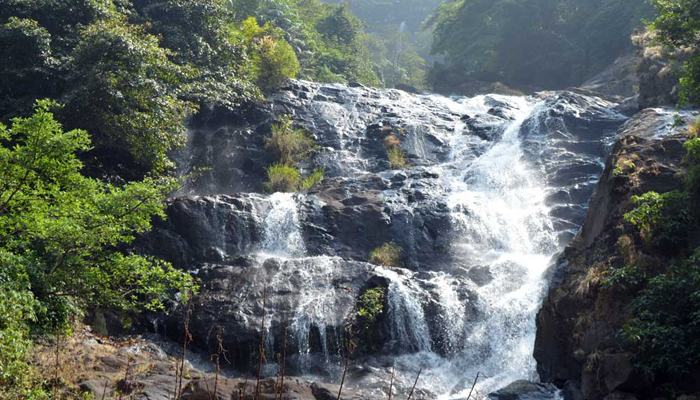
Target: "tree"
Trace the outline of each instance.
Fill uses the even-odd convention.
[[[85,29],[81,41],[72,53],[72,59],[68,66],[71,71],[68,75],[69,92],[65,93],[67,119],[71,126],[87,128],[102,146],[126,150],[140,164],[146,166],[148,170],[163,171],[170,167],[166,152],[184,144],[184,118],[196,109],[195,105],[181,99],[185,82],[194,73],[191,69],[181,67],[169,60],[170,52],[160,47],[157,38],[138,26],[127,24],[122,16],[104,21],[98,21]]]
[[[175,270],[168,264],[159,260],[119,251],[122,246],[131,243],[135,236],[150,229],[153,216],[164,217],[164,197],[175,187],[172,179],[147,179],[118,187],[85,177],[80,172],[82,165],[75,153],[89,149],[90,142],[85,131],[73,130],[65,133],[49,109],[57,105],[49,101],[38,101],[35,108],[35,114],[27,118],[14,118],[10,129],[0,125],[0,168],[3,178],[0,185],[0,261],[3,265],[0,283],[4,280],[23,287],[37,302],[34,308],[39,319],[38,327],[52,330],[66,328],[70,316],[87,307],[108,307],[130,311],[162,309],[164,301],[177,291],[186,296],[196,288],[190,275]]]
[[[564,0],[454,0],[441,5],[436,13],[428,22],[434,29],[433,53],[446,56],[449,68],[444,74],[433,74],[433,83],[449,87],[467,80],[501,81],[514,86],[531,86],[554,89],[579,84],[607,67],[618,57],[632,51],[631,34],[636,27],[641,25],[643,18],[651,15],[652,10],[645,0],[590,0],[583,2]]]
[[[177,0],[133,0],[134,6],[138,12],[135,16],[136,22],[148,25],[148,32],[162,38],[161,46],[172,51],[169,58],[181,67],[192,66],[195,72],[185,82],[185,98],[199,104],[218,105],[232,110],[244,103],[258,98],[255,88],[241,73],[246,57],[243,48],[230,41],[227,25],[235,16],[228,9],[224,0],[181,1]]]
[[[231,33],[233,40],[242,44],[248,53],[247,77],[256,83],[259,88],[266,92],[271,92],[276,90],[290,79],[296,77],[300,67],[293,48],[284,38],[284,32],[280,29],[275,27],[269,22],[261,27],[253,16],[240,23],[240,29],[233,25],[231,27]]]
[[[196,106],[205,103],[234,108],[259,97],[254,85],[244,79],[240,71],[245,59],[241,49],[230,42],[226,26],[230,17],[223,0],[181,1],[175,0],[69,0],[0,0],[0,53],[7,62],[7,70],[0,79],[0,120],[6,122],[14,115],[29,116],[36,98],[53,98],[67,105],[57,117],[69,128],[84,128],[90,131],[96,148],[90,154],[99,160],[88,166],[92,173],[109,175],[124,174],[121,178],[138,179],[151,172],[164,172],[172,166],[167,156],[168,152],[184,142],[185,118],[196,110]]]
[[[681,80],[681,103],[697,102],[700,97],[700,41],[697,37],[700,33],[700,3],[693,0],[652,0],[657,10],[657,18],[649,25],[655,32],[658,41],[673,48],[687,47],[693,50],[689,60],[684,64]]]

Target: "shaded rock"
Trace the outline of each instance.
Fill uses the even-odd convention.
[[[604,397],[604,400],[637,400],[636,396],[630,393],[618,391],[615,391]]]
[[[555,393],[557,389],[554,385],[537,383],[523,380],[512,383],[504,388],[489,394],[488,397],[491,400],[541,400],[554,399],[556,398]]]

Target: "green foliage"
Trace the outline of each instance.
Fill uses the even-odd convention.
[[[445,79],[444,87],[462,83],[467,80],[500,81],[513,86],[533,86],[547,88],[558,88],[579,84],[608,66],[618,57],[632,50],[630,35],[641,23],[642,18],[651,16],[652,9],[645,0],[595,0],[583,2],[560,0],[453,0],[441,5],[429,23],[434,29],[433,53],[444,55],[449,66],[446,70],[431,74],[432,82],[438,84]]]
[[[367,37],[365,41],[370,51],[375,66],[374,68],[385,87],[394,87],[400,84],[407,84],[419,88],[426,87],[426,60],[418,53],[415,45],[411,40],[409,33],[397,30],[391,30],[387,28]]]
[[[233,17],[226,6],[226,0],[204,0],[192,1],[170,0],[131,0],[137,12],[131,15],[135,22],[147,24],[149,33],[162,37],[161,46],[171,51],[170,59],[179,66],[190,69],[191,73],[185,80],[182,97],[198,104],[218,105],[232,110],[247,101],[258,98],[255,86],[243,76],[244,49],[231,41],[227,24]]]
[[[637,365],[645,374],[652,376],[661,375],[678,383],[684,382],[692,368],[696,367],[700,361],[700,343],[697,339],[700,335],[700,271],[700,248],[688,260],[672,264],[668,271],[650,280],[647,286],[637,297],[633,303],[633,311],[635,318],[623,329],[623,336],[638,350]]]
[[[402,253],[403,249],[393,243],[386,243],[370,252],[369,263],[390,267],[400,267],[402,264]]]
[[[619,268],[615,268],[607,271],[605,278],[602,281],[602,287],[610,289],[620,290],[626,292],[635,292],[642,288],[648,280],[649,276],[646,270],[638,264],[633,263],[631,264],[626,264]]]
[[[688,196],[683,192],[673,191],[663,194],[659,194],[655,192],[649,192],[641,196],[635,196],[631,199],[637,204],[636,208],[625,215],[625,220],[638,228],[642,237],[648,245],[660,249],[672,251],[683,248],[688,242],[688,231],[691,220],[688,205]]]
[[[299,170],[293,166],[281,163],[278,163],[271,166],[267,169],[267,173],[268,181],[265,185],[266,190],[272,193],[279,192],[296,192],[302,184],[302,179]]]
[[[317,149],[313,139],[306,134],[305,130],[294,128],[292,119],[289,115],[280,116],[280,123],[272,125],[271,136],[267,138],[265,148],[274,154],[278,161],[284,164],[291,164],[304,160]]]
[[[619,176],[633,172],[636,168],[636,166],[634,162],[630,160],[620,160],[616,163],[616,167],[613,171],[613,176]]]
[[[302,129],[294,128],[291,116],[285,115],[280,117],[280,123],[272,125],[271,136],[267,138],[265,148],[275,156],[277,163],[269,167],[267,171],[268,180],[265,184],[266,190],[270,192],[294,192],[302,190],[307,190],[322,182],[324,178],[324,171],[318,167],[308,177],[302,178],[300,171],[294,165],[299,162],[305,161],[317,148],[313,139]]]
[[[56,105],[47,101],[39,101],[34,116],[26,118],[15,118],[11,127],[0,129],[0,167],[4,178],[0,185],[0,249],[12,255],[19,276],[26,276],[32,293],[37,302],[38,326],[53,331],[67,323],[69,315],[89,304],[93,307],[110,307],[130,311],[161,309],[169,294],[180,291],[185,297],[196,288],[192,278],[161,261],[132,254],[125,255],[115,250],[121,245],[131,243],[135,235],[149,230],[153,216],[164,217],[163,198],[176,187],[172,180],[147,179],[118,187],[81,176],[82,163],[76,158],[75,153],[88,147],[90,142],[85,132],[78,130],[64,132],[48,108]]]
[[[397,147],[387,147],[387,156],[391,165],[392,169],[404,169],[409,167],[410,165],[405,159],[405,155],[401,149]]]
[[[282,37],[292,46],[300,65],[299,76],[304,79],[322,82],[346,82],[353,81],[368,85],[377,86],[381,83],[373,70],[369,52],[364,42],[366,35],[363,31],[361,22],[343,6],[325,4],[317,0],[231,0],[228,7],[236,14],[236,28],[250,17],[254,17],[264,26],[269,24],[281,33],[278,38]]]
[[[140,28],[115,18],[111,20],[95,22],[82,33],[83,39],[73,52],[73,59],[69,66],[72,71],[70,78],[74,89],[67,98],[67,107],[73,125],[88,129],[101,144],[128,150],[138,162],[153,170],[162,171],[170,166],[167,157],[167,151],[184,144],[184,116],[194,111],[194,105],[178,98],[181,88],[190,72],[169,61],[170,52],[160,47],[157,39]],[[86,83],[84,79],[88,77],[95,77]]]
[[[291,165],[282,163],[278,163],[268,167],[267,172],[268,181],[264,185],[266,190],[271,193],[280,192],[284,192],[288,193],[303,190],[307,190],[323,181],[323,170],[319,169],[314,170],[307,178],[302,178],[300,171],[295,167]]]
[[[0,399],[35,399],[46,398],[40,389],[31,389],[34,382],[31,381],[32,370],[27,360],[32,343],[28,336],[30,328],[29,324],[36,320],[34,309],[36,305],[32,294],[29,290],[29,280],[22,264],[22,258],[0,249]]]
[[[685,143],[686,155],[684,161],[687,168],[687,172],[685,176],[685,189],[689,196],[693,215],[696,221],[700,220],[700,138],[696,137],[693,137]]]
[[[122,159],[112,162],[127,165],[134,179],[150,171],[161,172],[171,167],[166,153],[184,143],[184,119],[196,109],[196,105],[205,102],[232,108],[257,97],[253,85],[242,81],[239,64],[244,55],[230,41],[225,25],[227,14],[223,0],[206,0],[195,2],[172,0],[136,0],[132,2],[119,0],[0,0],[0,56],[9,61],[0,81],[0,120],[7,123],[13,115],[30,116],[33,102],[38,98],[60,99],[67,105],[58,117],[68,127],[89,129],[99,154],[120,154]]]
[[[303,180],[301,186],[301,190],[308,190],[319,184],[323,182],[324,176],[324,171],[320,168],[316,168],[312,173]]]
[[[262,27],[258,25],[254,16],[243,21],[239,30],[233,25],[229,26],[233,40],[242,44],[248,55],[248,63],[245,68],[248,78],[254,81],[263,91],[271,92],[279,88],[290,78],[295,78],[299,70],[299,63],[292,47],[283,37],[285,33],[280,29],[275,27],[269,22]]]
[[[358,321],[363,330],[366,331],[370,330],[373,325],[384,310],[384,305],[386,294],[386,288],[382,287],[375,287],[366,290],[360,295],[357,301],[357,311]]]
[[[676,48],[686,47],[692,49],[691,58],[684,64],[681,80],[681,103],[688,103],[697,101],[700,97],[700,43],[696,40],[700,30],[700,6],[696,0],[651,0],[657,11],[656,19],[650,25],[657,35],[657,40],[666,45]]]

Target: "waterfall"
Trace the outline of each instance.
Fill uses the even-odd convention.
[[[518,379],[537,380],[533,354],[536,314],[547,283],[544,274],[552,257],[558,250],[557,233],[553,227],[545,200],[548,188],[544,172],[536,166],[536,160],[528,158],[522,147],[522,129],[542,129],[538,124],[524,124],[528,119],[538,119],[543,103],[520,97],[491,96],[509,105],[510,121],[501,127],[501,139],[478,155],[474,149],[483,146],[464,125],[449,137],[451,152],[447,161],[431,168],[439,174],[444,198],[449,208],[454,238],[451,248],[454,258],[462,261],[468,271],[477,268],[487,271],[491,279],[486,285],[472,288],[478,298],[472,303],[465,305],[453,288],[458,285],[448,273],[439,273],[427,282],[435,286],[449,358],[426,356],[431,353],[430,339],[421,305],[415,306],[421,290],[414,284],[405,285],[395,276],[391,278],[389,303],[392,328],[404,348],[418,353],[399,357],[414,373],[417,365],[428,366],[423,381],[425,387],[449,400],[465,398],[471,387],[458,386],[466,377],[474,378],[479,371],[484,376],[475,389],[484,395]],[[485,113],[488,109],[484,95],[451,103],[450,108],[466,113]],[[467,307],[477,316],[467,324]]]
[[[383,370],[389,358],[397,370],[397,387],[411,387],[410,378],[423,369],[418,387],[443,399],[465,399],[478,372],[482,375],[475,389],[481,396],[519,379],[538,380],[533,356],[535,317],[548,284],[545,273],[554,257],[580,227],[589,197],[602,170],[605,148],[624,119],[609,102],[575,93],[546,93],[533,97],[489,95],[470,98],[409,94],[401,91],[296,82],[272,97],[270,110],[292,110],[296,120],[316,139],[319,149],[309,164],[324,167],[326,179],[321,186],[304,193],[250,194],[259,182],[248,164],[262,162],[256,133],[264,130],[262,125],[207,130],[194,135],[191,143],[204,143],[197,151],[221,165],[230,165],[230,172],[210,175],[216,182],[206,188],[233,188],[233,194],[209,201],[195,199],[172,208],[179,225],[163,240],[181,239],[183,254],[189,258],[205,256],[232,269],[230,287],[248,289],[254,296],[239,295],[241,303],[228,302],[217,291],[210,297],[225,315],[233,314],[230,324],[245,336],[259,329],[259,307],[253,306],[264,286],[270,294],[266,327],[269,351],[279,351],[281,326],[288,325],[289,341],[297,353],[288,358],[302,374],[320,374],[331,381],[342,353],[342,335],[354,316],[357,299],[369,285],[386,285],[385,313],[373,329],[381,343],[372,343],[373,354],[363,354],[368,373],[352,377],[348,385],[383,387]],[[404,249],[404,268],[381,267],[365,262],[374,248],[393,241]],[[385,142],[392,134],[411,166],[399,171],[390,169]],[[211,147],[210,143],[223,143],[225,148]]]

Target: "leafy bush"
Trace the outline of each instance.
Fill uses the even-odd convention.
[[[362,30],[362,23],[343,6],[324,3],[318,0],[270,0],[266,1],[248,0],[230,0],[229,7],[236,15],[236,21],[239,23],[250,17],[254,17],[264,25],[283,33],[276,38],[284,38],[292,46],[300,65],[299,78],[321,82],[344,82],[355,81],[366,85],[377,86],[381,83],[373,69],[369,51],[365,43],[366,34]]]
[[[646,287],[637,297],[632,304],[635,316],[623,331],[624,337],[638,350],[637,365],[645,374],[652,376],[660,374],[677,382],[682,382],[687,378],[687,374],[700,363],[700,311],[700,248],[688,260],[672,264],[667,272],[651,279]]]
[[[687,167],[687,172],[685,178],[685,189],[689,196],[692,207],[691,208],[694,214],[696,221],[700,219],[700,138],[695,137],[685,142],[686,156],[684,161]]]
[[[287,115],[280,117],[281,120],[279,124],[273,124],[271,136],[266,139],[265,149],[273,153],[281,164],[292,164],[306,159],[312,152],[316,150],[316,146],[313,139],[307,135],[305,131],[293,127],[293,122],[290,116]]]
[[[196,288],[192,277],[161,261],[136,255],[125,255],[115,250],[120,246],[131,243],[136,235],[149,230],[154,216],[165,217],[163,199],[175,186],[175,181],[150,179],[117,187],[84,177],[80,172],[83,165],[74,153],[87,149],[90,144],[86,132],[78,130],[65,132],[49,110],[57,105],[48,101],[38,101],[34,115],[28,118],[15,118],[10,129],[0,125],[0,168],[4,173],[0,188],[0,250],[18,257],[15,262],[27,267],[18,276],[26,276],[31,285],[27,286],[38,303],[38,325],[52,331],[66,324],[71,314],[87,305],[135,311],[146,309],[162,309],[164,300],[179,290],[185,297]]]
[[[0,250],[0,399],[7,400],[19,398],[33,399],[40,398],[41,391],[29,389],[34,383],[30,381],[31,367],[27,360],[32,343],[28,336],[31,322],[36,320],[34,309],[36,305],[32,293],[28,290],[29,283],[27,274],[21,258],[10,253]]]
[[[696,0],[676,0],[672,1],[662,0],[653,0],[652,2],[657,10],[656,18],[650,25],[656,34],[658,39],[662,44],[675,48],[689,48],[692,52],[690,58],[684,65],[680,82],[681,90],[680,94],[681,102],[687,104],[700,100],[700,44],[697,40],[698,33],[700,33],[700,11]]]
[[[613,171],[613,176],[618,176],[626,174],[633,172],[636,168],[636,166],[634,162],[630,160],[620,160],[616,163],[616,167]]]
[[[265,92],[275,91],[291,78],[295,78],[300,68],[299,62],[293,48],[284,38],[284,32],[280,29],[275,27],[269,22],[261,27],[254,16],[242,21],[239,29],[233,23],[230,27],[232,40],[243,45],[248,55],[248,62],[245,68],[249,79],[255,82],[259,88]]]
[[[359,297],[357,303],[357,311],[358,321],[363,330],[368,331],[376,321],[378,317],[384,310],[384,305],[386,294],[386,289],[383,287],[376,287],[365,290]]]
[[[402,256],[401,254],[403,250],[398,246],[392,243],[386,243],[381,246],[375,249],[370,253],[369,262],[373,264],[386,266],[389,267],[398,267],[402,265]]]
[[[642,237],[648,245],[661,249],[674,250],[684,247],[687,243],[689,225],[691,221],[688,205],[688,197],[684,192],[672,191],[664,194],[659,194],[655,192],[649,192],[641,196],[633,196],[633,201],[637,204],[636,208],[624,216],[625,220],[638,228]]]
[[[272,193],[279,192],[296,192],[301,185],[302,181],[301,175],[298,169],[288,164],[279,163],[273,165],[268,168],[267,173],[268,181],[265,185],[266,190]]]

